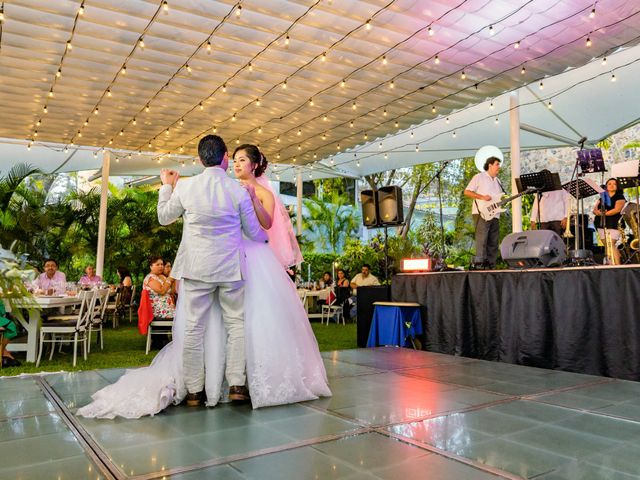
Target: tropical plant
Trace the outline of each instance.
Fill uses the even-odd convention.
[[[323,250],[331,252],[335,255],[341,250],[347,239],[355,236],[359,225],[358,214],[348,202],[347,197],[335,191],[326,199],[315,197],[303,200],[309,215],[304,220],[306,239],[318,242]]]

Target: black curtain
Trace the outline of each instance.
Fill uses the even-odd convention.
[[[491,272],[454,272],[396,275],[392,282],[392,300],[417,302],[423,305],[423,317],[427,349],[437,352],[512,363],[634,380],[640,379],[640,268],[578,268],[576,269]]]

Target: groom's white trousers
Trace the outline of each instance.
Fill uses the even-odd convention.
[[[204,335],[206,323],[213,321],[223,321],[227,333],[226,348],[226,369],[225,373],[227,381],[230,386],[240,386],[245,385],[245,348],[244,325],[244,281],[220,283],[209,283],[187,279],[183,279],[180,291],[186,308],[185,330],[183,352],[183,370],[186,387],[189,393],[197,393],[203,390],[205,377],[204,354]]]

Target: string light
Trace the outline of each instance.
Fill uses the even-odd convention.
[[[53,89],[50,89],[49,93],[48,94],[49,98],[52,98],[54,96]]]
[[[41,120],[40,119],[36,122],[36,126],[40,126],[41,124]]]
[[[493,102],[491,102],[489,108],[491,109],[489,110],[494,110],[494,106]]]
[[[281,142],[280,136],[278,136],[276,140],[278,144],[279,143]]]
[[[253,66],[251,62],[249,62],[248,67],[249,71],[252,72],[253,72]]]
[[[497,116],[495,119],[495,125],[499,125],[499,120]]]
[[[454,138],[456,138],[456,133],[457,132],[453,131],[452,136]]]
[[[313,158],[316,159],[317,157],[317,155],[314,151]],[[333,161],[333,156],[332,159]],[[313,166],[312,167],[313,169]]]
[[[260,98],[257,98],[256,101],[256,106],[260,107],[261,106],[261,102]]]
[[[434,60],[435,64],[439,64],[440,62],[439,56],[437,55],[436,55]]]
[[[494,35],[495,33],[493,26],[494,25],[490,25],[489,28],[489,33],[490,35]]]
[[[416,144],[415,149],[416,153],[420,152],[419,151],[419,146],[420,145]]]
[[[88,118],[86,121],[85,119],[84,126],[88,126],[89,120]]]
[[[282,82],[282,88],[285,89],[287,88],[287,80],[284,80],[283,84]]]
[[[123,66],[121,70],[121,74],[126,75],[127,71],[127,70],[126,66]]]
[[[236,120],[236,114],[234,113],[231,120],[233,121],[231,122],[235,122]]]
[[[262,133],[262,129],[261,125],[258,129],[258,133],[261,134]]]
[[[179,125],[182,126],[184,125],[184,120],[182,117],[179,122]]]
[[[238,5],[235,12],[236,17],[240,17],[242,12],[242,5]]]
[[[611,82],[615,82],[617,81],[616,76],[615,74],[612,74],[611,79],[610,78]]]
[[[325,133],[323,133],[321,138],[323,139],[321,140],[326,140],[326,138],[327,138]]]
[[[212,49],[212,46],[210,41],[207,41],[206,48],[207,53],[210,54]]]
[[[593,19],[596,15],[596,11],[595,6],[594,6],[591,11],[589,15],[589,18]]]
[[[339,143],[338,143],[336,147],[337,150],[341,150],[341,147]]]
[[[80,131],[78,131],[77,134],[78,137],[82,137],[82,132]]]
[[[34,132],[34,135],[32,136],[37,137],[38,136],[38,132],[36,129]]]
[[[60,78],[61,74],[62,73],[61,68],[59,68],[56,73],[56,77],[59,78]]]
[[[314,103],[313,98],[310,98],[309,100],[309,104],[310,106],[314,106]]]
[[[281,157],[280,153],[277,153],[276,158],[278,159],[282,158]],[[275,169],[275,166],[274,167]]]
[[[94,115],[97,115],[99,112],[99,110],[97,106],[94,110]]]
[[[143,37],[140,37],[138,42],[138,46],[142,49],[146,48],[145,47],[145,46],[144,42]]]
[[[518,49],[520,47],[520,43],[518,40],[514,45],[514,49]]]
[[[603,66],[607,64],[607,59],[608,58],[604,57],[603,56],[602,63]]]
[[[302,135],[302,132],[300,128],[297,132],[297,135],[300,136]]]
[[[66,43],[66,49],[71,50],[72,50],[73,47],[71,43],[71,40],[68,40]]]
[[[413,139],[414,138],[414,134],[413,129],[410,133],[410,137]]]
[[[223,84],[222,88],[222,92],[225,93],[227,92],[227,88],[226,84],[227,83]]]
[[[323,117],[323,121],[326,121],[324,122],[328,121],[328,116],[325,114]]]
[[[123,136],[124,134],[124,130],[121,129],[119,133],[120,136]]]
[[[586,47],[590,47],[592,46],[592,42],[590,38],[591,37],[587,37],[586,42]]]
[[[48,113],[48,109],[46,105],[45,105],[43,109],[44,114],[47,114]]]
[[[399,122],[397,121],[396,120],[394,124],[395,128],[398,128],[399,126]]]
[[[350,123],[350,128],[353,128],[354,127],[354,123],[352,120]]]
[[[346,80],[343,79],[341,82],[341,86],[343,89],[346,85]]]
[[[461,73],[461,79],[464,80],[466,79],[466,75],[464,69]]]
[[[432,114],[435,114],[436,112],[437,111],[435,106],[432,106],[431,110]]]
[[[523,65],[520,72],[522,76],[523,75],[526,73],[526,70],[524,66]]]
[[[290,43],[290,36],[287,34],[285,38],[284,44],[286,45],[284,46],[288,46]]]
[[[542,80],[539,84],[539,89],[542,90],[544,89],[544,86]]]
[[[108,97],[112,97],[112,93],[110,89],[107,89],[107,95]]]
[[[385,108],[383,112],[383,116],[385,116],[385,118],[388,114],[386,109]]]
[[[430,25],[428,28],[428,34],[429,36],[433,36],[435,32],[434,31]]]
[[[214,135],[216,132],[217,134],[217,126],[214,125],[213,130]]]
[[[547,105],[547,106],[548,109],[552,109],[553,108],[552,103],[550,100]]]
[[[301,145],[298,145],[297,148],[300,152],[302,148]]]
[[[166,12],[168,12],[169,8],[168,1],[166,0],[164,0],[162,6],[163,4],[163,10]]]
[[[108,143],[109,145],[113,144],[113,139],[110,139]]]
[[[352,109],[355,110],[357,109],[357,105],[355,101],[352,103]]]
[[[368,134],[365,132],[363,136],[364,140],[367,140],[368,138]]]
[[[191,73],[192,71],[192,69],[187,63],[186,67],[186,71],[187,69],[188,73]]]
[[[387,65],[388,62],[386,56],[383,55],[382,59],[382,63],[383,65]]]
[[[390,88],[393,89],[395,87],[394,80],[391,80],[390,84],[389,85]]]
[[[379,149],[382,149],[383,147],[383,145],[381,141],[379,144]]]
[[[449,117],[447,117],[445,121],[447,125],[448,124],[450,123]]]
[[[204,106],[202,102],[200,102],[199,105],[199,107],[201,111],[204,110]]]
[[[150,110],[150,106],[147,104],[145,107],[145,112],[147,112],[147,114]]]
[[[365,25],[365,29],[369,31],[370,31],[372,27],[371,25],[371,21],[370,19],[366,21]]]
[[[327,57],[326,51],[325,53],[324,51],[321,57],[321,61],[324,62],[326,61]]]

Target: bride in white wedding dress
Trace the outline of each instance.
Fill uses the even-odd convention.
[[[318,345],[294,286],[284,269],[303,260],[286,210],[262,174],[268,163],[256,146],[243,144],[234,151],[234,171],[250,193],[258,218],[267,230],[269,245],[244,239],[246,258],[245,299],[245,337],[247,381],[253,408],[299,402],[331,395]],[[137,418],[158,413],[171,404],[179,404],[187,394],[182,371],[182,351],[185,308],[179,297],[172,333],[172,341],[159,352],[150,366],[127,371],[119,380],[92,395],[93,401],[76,412],[80,416],[102,418]],[[224,400],[223,387],[226,337],[222,322],[209,322],[205,334],[205,379],[206,405],[211,407]]]

